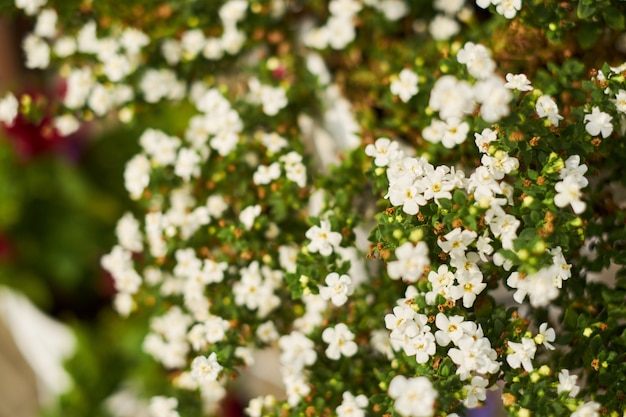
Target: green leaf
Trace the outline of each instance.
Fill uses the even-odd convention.
[[[587,19],[593,15],[596,9],[596,5],[592,2],[586,1],[580,1],[578,5],[577,11],[577,15],[579,19],[583,20]]]
[[[590,344],[590,349],[593,354],[597,354],[603,349],[604,345],[602,338],[599,334],[597,334],[591,339]]]
[[[625,26],[625,19],[624,14],[614,7],[609,7],[603,11],[603,16],[606,23],[610,28],[617,30],[624,30]]]
[[[578,319],[578,315],[574,310],[572,307],[570,307],[566,309],[564,317],[564,325],[566,329],[572,330],[576,329],[576,324]]]
[[[602,26],[595,23],[585,23],[580,26],[580,28],[576,34],[576,39],[581,48],[586,49],[590,49],[596,42],[602,31]]]

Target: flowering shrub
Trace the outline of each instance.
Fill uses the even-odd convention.
[[[482,405],[489,389],[501,387],[505,411],[516,416],[622,416],[626,407],[625,211],[623,198],[626,118],[625,5],[617,0],[544,1],[498,0],[413,2],[393,0],[170,2],[154,7],[141,3],[113,8],[106,2],[67,3],[24,0],[14,4],[38,21],[23,43],[27,68],[57,67],[66,87],[54,126],[60,134],[72,134],[82,123],[96,119],[141,127],[140,152],[128,161],[122,180],[136,206],[121,218],[117,227],[118,244],[101,260],[116,285],[115,307],[122,316],[145,311],[152,316],[141,348],[164,366],[172,388],[151,394],[150,413],[154,416],[200,415],[200,404],[208,414],[224,394],[223,386],[253,362],[255,349],[277,348],[286,396],[252,398],[246,410],[248,415],[455,416]],[[24,103],[9,92],[0,103],[0,120],[10,126]],[[147,115],[179,114],[175,125],[146,125]]]

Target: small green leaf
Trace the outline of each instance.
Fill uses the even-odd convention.
[[[583,23],[580,28],[576,34],[576,37],[580,46],[584,49],[589,49],[595,44],[599,37],[602,29],[602,26],[595,23]]]
[[[582,20],[587,19],[593,15],[596,9],[596,5],[592,2],[586,1],[582,1],[578,3],[577,14],[578,18]]]
[[[625,19],[624,14],[614,7],[609,7],[603,11],[603,16],[606,23],[610,28],[617,30],[624,30],[625,26]]]

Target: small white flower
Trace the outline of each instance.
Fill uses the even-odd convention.
[[[580,405],[575,412],[571,414],[571,417],[599,417],[600,415],[599,411],[601,406],[598,402],[590,401]]]
[[[339,323],[334,328],[328,327],[322,333],[322,340],[329,345],[325,351],[327,357],[333,360],[337,360],[342,356],[350,357],[357,353],[358,347],[354,340],[355,336],[344,323]]]
[[[216,353],[212,352],[208,357],[202,356],[198,356],[191,362],[191,376],[200,383],[216,381],[223,368],[218,362]]]
[[[252,205],[245,208],[240,212],[239,219],[244,226],[245,230],[250,230],[254,224],[255,219],[260,215],[262,210],[260,205]]]
[[[611,122],[612,118],[608,113],[603,112],[597,107],[592,107],[592,114],[585,114],[584,121],[586,122],[585,129],[590,135],[595,136],[601,134],[603,138],[610,136],[613,131],[613,126]]]
[[[484,46],[480,44],[475,44],[472,42],[467,42],[457,54],[457,61],[462,64],[466,65],[469,73],[477,79],[481,80],[487,78],[492,75],[495,69],[495,62],[491,59],[489,50]]]
[[[556,338],[556,334],[554,329],[548,327],[548,323],[542,323],[539,328],[538,334],[534,338],[535,343],[538,345],[543,344],[546,348],[550,350],[554,350],[556,348],[549,342],[554,342]]]
[[[401,100],[406,103],[414,96],[419,92],[418,83],[419,78],[416,73],[410,70],[405,68],[399,73],[395,79],[391,82],[390,87],[391,93],[400,97]]]
[[[547,117],[554,126],[559,126],[559,121],[564,118],[558,114],[558,108],[556,104],[553,99],[546,95],[542,95],[537,99],[536,104],[536,110],[538,115],[542,118]]]
[[[17,117],[19,105],[18,101],[12,93],[8,92],[0,101],[0,122],[4,122],[9,126],[13,125],[15,118]]]
[[[259,165],[257,169],[253,176],[253,182],[257,185],[263,185],[268,184],[275,180],[279,178],[281,173],[279,162],[275,162],[268,166],[264,165]]]
[[[615,103],[616,108],[618,112],[626,114],[626,90],[620,89],[616,95],[615,99],[611,101]]]
[[[78,130],[80,126],[80,124],[77,118],[71,114],[65,114],[55,118],[54,122],[54,126],[57,132],[62,136],[66,136],[70,135]]]
[[[50,62],[50,49],[47,43],[40,37],[34,34],[29,34],[24,40],[22,46],[24,52],[26,56],[26,62],[25,64],[27,68],[36,69],[43,69],[47,68]]]
[[[569,370],[564,369],[558,374],[559,382],[557,389],[557,393],[559,394],[563,392],[569,392],[569,397],[576,397],[580,390],[580,387],[576,384],[577,382],[578,376],[569,373]]]
[[[339,276],[339,274],[335,272],[330,272],[325,279],[326,286],[322,286],[319,288],[321,299],[327,300],[331,300],[332,303],[337,306],[341,306],[347,302],[348,297],[352,292],[352,286],[351,288],[352,280],[348,275],[343,275]]]
[[[572,176],[568,176],[554,186],[557,193],[554,198],[554,202],[557,207],[564,207],[571,205],[573,212],[580,215],[586,209],[586,203],[581,200],[582,194],[580,185],[577,179]]]
[[[54,9],[46,9],[39,12],[35,28],[33,32],[38,36],[45,38],[51,38],[55,36],[56,32],[56,25],[58,16]]]
[[[374,164],[379,167],[389,166],[390,162],[399,157],[400,153],[398,142],[392,142],[389,138],[383,137],[377,139],[374,144],[368,144],[365,149],[366,156],[367,155],[374,158]]]
[[[150,399],[148,410],[150,417],[178,417],[180,416],[176,409],[178,406],[178,399],[171,397],[155,396]]]
[[[508,342],[508,347],[514,352],[507,354],[506,360],[508,364],[515,369],[522,367],[528,372],[532,371],[534,368],[531,360],[534,359],[536,348],[535,342],[529,338],[522,338],[521,343],[512,342]]]
[[[532,91],[533,89],[530,82],[525,74],[514,74],[508,73],[506,76],[506,81],[505,88],[521,91]]]
[[[430,263],[428,256],[428,248],[425,242],[421,241],[414,245],[410,242],[405,242],[395,250],[395,255],[397,260],[388,263],[387,268],[388,273],[391,279],[402,279],[406,282],[412,283],[417,281],[422,275],[425,269]]]
[[[365,417],[366,413],[366,408],[368,404],[368,399],[362,394],[355,397],[354,395],[347,391],[342,394],[343,399],[341,404],[336,408],[336,412],[338,417]]]
[[[407,378],[401,375],[396,375],[389,384],[388,394],[395,400],[394,407],[397,412],[404,417],[430,417],[434,414],[435,408],[435,402],[438,396],[438,392],[433,387],[430,381],[425,377]]]
[[[332,254],[335,248],[339,246],[343,236],[340,233],[331,231],[331,223],[327,220],[321,220],[320,226],[314,225],[306,232],[305,237],[311,241],[307,246],[308,250],[313,253],[319,252],[323,256],[328,256]]]

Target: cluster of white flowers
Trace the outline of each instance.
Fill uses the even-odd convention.
[[[274,87],[261,84],[257,78],[251,78],[248,83],[249,89],[249,94],[248,99],[251,103],[260,104],[265,115],[272,116],[276,115],[279,111],[287,106],[288,102],[285,90],[281,87]]]
[[[481,8],[485,9],[492,5],[496,6],[496,11],[503,16],[508,19],[513,19],[521,9],[522,5],[522,0],[476,0],[476,4]]]
[[[281,350],[280,360],[283,379],[287,394],[287,400],[290,405],[294,406],[300,402],[301,398],[309,393],[311,389],[307,382],[306,375],[306,367],[314,364],[317,360],[317,354],[314,348],[314,342],[298,331],[295,331],[290,334],[282,336],[279,340],[279,346]]]
[[[255,261],[246,267],[240,269],[240,279],[234,284],[233,289],[236,304],[245,307],[250,310],[256,310],[259,317],[264,318],[280,304],[280,299],[274,292],[283,285],[283,277],[282,270],[272,270],[266,266],[259,267],[259,263]]]
[[[343,49],[356,38],[356,31],[354,23],[354,17],[361,11],[362,7],[361,2],[354,0],[331,0],[329,3],[329,9],[330,15],[327,21],[323,26],[311,29],[305,33],[303,41],[309,47],[316,49],[323,49],[328,47],[339,50]]]
[[[136,244],[137,242],[136,237],[138,232],[137,224],[133,222],[134,218],[127,214],[122,218],[118,224],[118,233],[123,237],[127,238],[125,242],[120,241],[120,245],[114,246],[110,253],[102,257],[101,262],[102,267],[111,274],[117,292],[114,304],[119,313],[126,316],[131,312],[133,305],[132,295],[138,291],[142,283],[142,279],[135,269],[132,259],[132,251],[137,248]],[[125,244],[131,246],[122,246]]]
[[[237,24],[244,19],[249,5],[247,0],[230,0],[220,7],[218,14],[224,29],[220,37],[206,37],[201,29],[190,29],[181,34],[180,39],[172,38],[165,38],[161,44],[161,52],[169,65],[174,66],[182,61],[186,62],[194,60],[200,55],[211,61],[219,60],[226,54],[233,55],[240,52],[246,40],[245,33],[238,28]]]
[[[527,295],[532,306],[537,307],[545,307],[559,295],[559,289],[562,288],[562,282],[571,277],[570,264],[568,264],[563,255],[561,247],[555,247],[549,251],[552,254],[553,264],[547,267],[542,268],[538,271],[532,274],[526,275],[515,272],[511,273],[507,280],[507,285],[516,290],[513,296],[516,302],[522,304]]]

